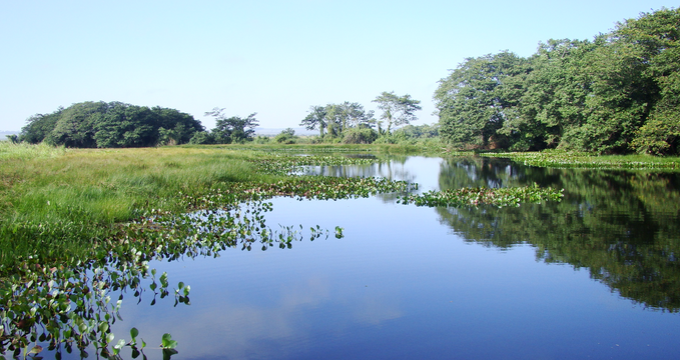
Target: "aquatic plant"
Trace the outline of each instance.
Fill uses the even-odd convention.
[[[523,202],[540,203],[546,201],[560,201],[564,195],[563,190],[558,190],[550,188],[541,188],[534,184],[534,186],[498,188],[488,188],[484,187],[472,188],[462,188],[453,190],[435,191],[429,191],[422,194],[411,194],[400,197],[397,203],[408,204],[412,203],[418,206],[427,206],[431,207],[440,206],[467,206],[490,205],[499,207],[512,206],[518,206]]]
[[[482,153],[483,156],[509,158],[530,166],[560,168],[586,168],[609,169],[632,169],[665,170],[680,170],[680,158],[676,157],[659,157],[647,155],[604,156],[578,152],[572,152],[552,150],[552,151],[517,153]]]
[[[175,306],[182,304],[189,305],[190,286],[180,282],[171,290],[167,273],[157,274],[156,269],[149,269],[149,261],[165,259],[171,261],[185,257],[216,256],[228,248],[239,248],[250,251],[255,243],[260,243],[263,251],[272,247],[291,249],[294,241],[311,240],[329,236],[329,231],[318,226],[309,228],[308,232],[301,226],[297,228],[290,226],[274,230],[266,226],[263,214],[272,209],[271,203],[256,201],[240,204],[233,204],[214,209],[182,214],[154,210],[138,220],[119,226],[116,234],[94,251],[96,259],[84,262],[74,258],[66,263],[55,266],[46,265],[37,257],[30,256],[22,262],[21,266],[13,275],[0,279],[0,354],[10,353],[14,356],[37,354],[43,350],[41,344],[46,343],[57,359],[62,357],[62,351],[71,352],[77,349],[82,357],[88,357],[87,348],[92,345],[100,356],[107,358],[117,356],[123,347],[130,347],[133,359],[143,353],[146,343],[142,340],[139,346],[137,342],[138,330],[134,328],[130,331],[131,341],[120,339],[114,344],[115,336],[110,329],[117,320],[122,320],[118,314],[125,294],[131,293],[141,303],[143,294],[150,291],[150,305],[154,305],[158,299],[173,297]],[[160,348],[167,357],[177,353],[176,344],[169,334],[164,334]],[[336,230],[335,237],[342,237]]]

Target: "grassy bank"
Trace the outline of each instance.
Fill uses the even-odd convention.
[[[648,155],[598,155],[585,153],[560,151],[552,150],[553,151],[531,152],[512,152],[502,153],[498,152],[480,153],[481,156],[498,157],[508,158],[531,166],[561,168],[586,168],[609,169],[634,169],[657,170],[680,170],[680,157],[664,157]]]
[[[181,202],[180,193],[198,196],[218,187],[231,183],[251,181],[270,182],[277,181],[280,177],[258,173],[250,162],[263,155],[244,151],[235,152],[218,149],[154,148],[108,150],[66,150],[36,146],[2,152],[3,160],[0,165],[0,246],[3,250],[0,259],[0,264],[11,265],[17,258],[35,254],[47,258],[83,255],[83,243],[90,245],[110,235],[114,224],[131,220],[153,209],[168,211],[186,211],[186,205]]]
[[[10,144],[0,149],[0,218],[0,275],[11,273],[13,268],[29,257],[37,258],[49,264],[67,260],[91,258],[101,244],[111,244],[111,238],[116,236],[121,224],[153,214],[164,213],[181,213],[205,207],[217,207],[250,198],[260,198],[278,195],[320,197],[339,197],[389,191],[395,184],[361,182],[357,179],[341,180],[317,177],[303,178],[286,176],[287,169],[300,165],[308,165],[308,158],[280,156],[272,153],[283,148],[279,146],[263,146],[252,148],[245,146],[201,146],[119,149],[70,149]],[[337,165],[339,161],[362,163],[371,160],[340,157],[330,158],[315,157],[312,161]],[[369,151],[372,147],[339,145],[319,147],[330,151]]]
[[[273,144],[251,144],[209,145],[182,145],[182,147],[201,149],[199,148],[208,148],[212,149],[217,148],[236,150],[276,152],[292,153],[299,152],[326,153],[359,152],[369,152],[387,154],[407,154],[442,153],[446,150],[438,144],[421,142],[411,144],[407,143],[391,144]]]

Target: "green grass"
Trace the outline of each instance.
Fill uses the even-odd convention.
[[[310,158],[281,156],[280,146],[199,146],[126,149],[75,149],[53,148],[43,145],[12,145],[2,148],[7,155],[0,165],[0,275],[11,273],[13,268],[29,257],[38,258],[50,264],[67,260],[91,258],[100,244],[110,244],[122,224],[152,213],[181,213],[203,207],[220,206],[209,197],[219,191],[219,202],[228,203],[244,199],[245,193],[264,197],[276,195],[330,197],[351,196],[344,189],[350,189],[357,194],[367,194],[373,191],[392,191],[392,184],[346,183],[331,183],[328,179],[309,177],[303,183],[286,174],[286,169],[301,165],[309,165]],[[332,151],[369,151],[371,146],[341,145],[330,146],[324,145],[317,148]],[[320,164],[337,163],[338,158],[318,157],[311,160]],[[343,158],[342,163],[364,163],[366,159]],[[268,188],[263,193],[248,192],[249,188]],[[190,199],[211,199],[208,201],[186,201]],[[297,148],[301,151],[309,151],[309,146]]]
[[[67,150],[63,147],[55,147],[43,144],[33,145],[22,143],[15,144],[9,141],[0,141],[0,159],[2,161],[15,159],[26,160],[37,158],[52,158],[62,156]]]
[[[504,153],[497,152],[491,153],[481,153],[480,156],[499,157],[508,158],[532,166],[559,168],[586,168],[609,169],[644,169],[667,170],[680,170],[680,157],[663,157],[648,155],[597,155],[585,153],[551,150],[542,152]]]
[[[2,146],[4,158],[0,165],[0,249],[0,264],[10,266],[19,259],[34,254],[50,258],[57,256],[80,256],[88,252],[83,246],[98,242],[110,235],[115,224],[131,220],[152,209],[161,209],[165,211],[186,211],[178,196],[179,192],[198,195],[207,193],[210,189],[232,183],[251,181],[269,182],[277,181],[280,177],[256,172],[251,162],[265,154],[242,151],[237,152],[218,149],[192,149],[175,147],[109,150],[67,150],[40,145],[30,146],[25,145],[6,147]]]
[[[199,149],[217,149],[240,150],[275,152],[288,152],[293,153],[297,152],[314,153],[319,153],[326,152],[331,153],[354,152],[369,152],[389,154],[441,153],[445,150],[437,143],[420,143],[416,142],[412,144],[408,143],[398,144],[272,144],[251,144],[207,145],[183,145],[180,147]]]

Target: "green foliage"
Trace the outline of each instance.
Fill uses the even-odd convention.
[[[608,169],[636,169],[675,170],[680,169],[680,158],[667,157],[663,158],[654,157],[649,155],[618,155],[599,156],[586,153],[554,150],[556,151],[545,151],[541,152],[521,153],[484,153],[479,155],[490,157],[494,157],[509,158],[519,162],[523,162],[525,165],[556,168],[585,168]]]
[[[0,159],[3,160],[18,159],[23,160],[27,160],[39,158],[55,158],[63,155],[68,151],[63,147],[55,147],[43,143],[35,145],[31,145],[26,143],[0,142]]]
[[[255,117],[257,113],[253,113],[244,118],[233,116],[228,118],[223,114],[224,108],[215,108],[211,111],[204,114],[207,116],[213,116],[216,120],[216,127],[210,132],[213,139],[213,143],[219,144],[244,143],[252,140],[255,133],[254,128],[258,126],[258,121]]]
[[[343,143],[348,144],[370,144],[374,142],[378,137],[378,133],[374,129],[368,128],[353,128],[346,131],[343,139]]]
[[[198,131],[194,133],[189,142],[191,144],[214,144],[215,140],[212,134],[208,132],[202,131]]]
[[[538,52],[526,60],[506,51],[477,58],[468,58],[441,81],[434,98],[439,112],[442,138],[457,148],[482,149],[497,148],[521,151],[555,148],[609,154],[635,151],[653,154],[678,154],[680,102],[680,51],[678,44],[680,10],[664,8],[618,24],[615,30],[596,37],[594,41],[552,40],[540,44]]]
[[[337,142],[343,139],[346,131],[355,128],[371,128],[375,122],[373,118],[374,112],[364,110],[363,106],[356,102],[352,103],[346,101],[340,104],[328,104],[325,106],[312,106],[309,114],[301,121],[300,126],[305,126],[309,131],[318,128],[320,132],[319,137],[326,141]]]
[[[422,125],[407,125],[398,129],[393,132],[393,135],[398,136],[402,136],[406,139],[420,139],[439,138],[439,124],[434,123],[430,125],[426,124]]]
[[[386,120],[387,126],[384,134],[390,136],[392,126],[397,126],[409,124],[411,121],[415,121],[417,118],[414,113],[417,111],[422,109],[419,104],[419,100],[412,99],[409,94],[399,96],[393,92],[384,92],[372,101],[378,104],[378,108],[383,112],[380,118],[381,120],[377,122],[378,130],[379,134],[383,135],[382,122]]]
[[[287,144],[295,144],[298,137],[295,134],[295,130],[291,128],[288,128],[283,130],[279,134],[274,137],[274,141],[278,143]]]
[[[80,148],[143,147],[171,143],[180,144],[188,142],[194,132],[203,130],[202,125],[190,115],[171,109],[156,107],[152,108],[136,106],[117,102],[106,103],[101,101],[77,103],[65,109],[61,108],[51,114],[44,115],[37,114],[29,118],[19,137],[20,141],[35,144],[43,141],[49,144]]]
[[[271,138],[267,136],[258,136],[254,139],[254,143],[259,144],[267,144],[270,142]]]
[[[547,201],[561,201],[563,194],[563,190],[558,190],[550,188],[544,189],[535,184],[532,186],[496,188],[461,188],[453,190],[435,191],[429,191],[422,194],[413,194],[402,197],[399,201],[403,204],[413,203],[418,206],[427,206],[431,207],[444,206],[453,206],[457,207],[464,206],[493,205],[499,207],[512,206],[519,207],[521,202],[539,203]]]
[[[488,147],[492,137],[498,137],[497,130],[502,128],[506,119],[515,115],[507,111],[518,102],[518,94],[507,89],[515,84],[508,83],[509,78],[523,71],[524,60],[509,52],[503,52],[496,55],[488,55],[477,58],[469,58],[457,68],[446,78],[440,81],[440,85],[435,94],[435,100],[440,118],[440,133],[449,142],[457,146],[469,146],[477,148],[484,148]],[[497,138],[492,142],[500,142]]]

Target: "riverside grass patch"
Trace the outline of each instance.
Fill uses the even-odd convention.
[[[597,155],[585,153],[554,150],[548,150],[540,152],[526,152],[518,153],[514,152],[502,153],[480,153],[481,156],[508,158],[518,162],[522,162],[526,165],[540,167],[565,168],[619,169],[644,170],[661,170],[680,171],[680,157],[663,157],[648,155]]]

